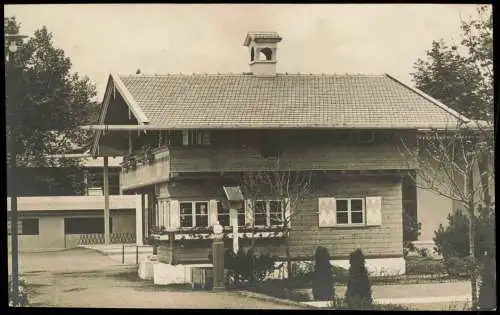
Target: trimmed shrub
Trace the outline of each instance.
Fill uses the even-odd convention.
[[[492,310],[496,308],[496,272],[495,259],[492,257],[486,257],[483,264],[482,268],[481,277],[481,283],[479,297],[479,305],[481,311]]]
[[[345,298],[348,307],[353,308],[358,308],[362,309],[373,304],[371,285],[368,275],[368,272],[365,265],[365,257],[360,249],[357,249],[351,253],[350,258],[349,278]]]
[[[330,256],[326,248],[321,246],[316,249],[314,260],[314,267],[313,286],[312,290],[314,300],[324,301],[327,300],[331,300],[334,295],[334,287],[333,272],[332,267],[330,263]]]

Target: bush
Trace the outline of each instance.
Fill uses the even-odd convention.
[[[314,261],[314,267],[313,288],[312,288],[314,300],[321,300],[319,301],[331,300],[333,296],[335,296],[334,292],[333,275],[332,267],[330,264],[330,256],[326,248],[321,246],[316,249]]]
[[[292,262],[292,279],[308,280],[312,280],[314,273],[314,265],[308,262],[301,261],[299,262]]]
[[[365,307],[370,305],[373,303],[371,285],[368,275],[368,272],[365,266],[365,259],[361,249],[357,249],[351,253],[350,258],[349,278],[345,297],[347,305],[352,308]]]
[[[487,257],[484,261],[481,276],[482,281],[481,282],[479,297],[479,305],[481,311],[490,310],[494,310],[496,307],[496,272],[495,259],[492,257]]]
[[[469,217],[459,210],[454,213],[448,215],[448,225],[446,228],[440,225],[433,239],[436,245],[435,251],[440,254],[445,258],[452,257],[464,257],[469,256]],[[482,257],[485,251],[494,255],[496,251],[495,242],[495,215],[494,208],[490,207],[484,208],[478,206],[475,230],[475,253],[476,257]]]
[[[231,250],[227,250],[225,254],[225,267],[228,271],[228,276],[226,280],[229,284],[238,284],[246,282],[254,283],[262,281],[266,278],[268,274],[274,271],[274,267],[275,257],[272,257],[268,254],[260,253],[260,254],[253,249],[249,249],[245,252],[241,247],[236,255]]]
[[[473,270],[474,266],[474,262],[472,257],[448,257],[443,260],[444,264],[444,268],[446,272],[451,276],[456,277],[470,275]]]
[[[26,306],[29,304],[27,292],[26,288],[26,284],[24,280],[20,279],[19,281],[18,294],[18,305],[16,306],[22,306],[20,307]],[[9,298],[9,306],[13,306],[13,299],[14,289],[12,283],[12,278],[9,278],[8,286],[9,288],[8,294]]]
[[[420,257],[406,257],[406,274],[411,275],[438,275],[445,274],[445,268],[442,260],[432,259],[434,258]]]

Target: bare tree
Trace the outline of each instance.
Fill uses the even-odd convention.
[[[281,170],[279,166],[279,160],[278,158],[276,170],[245,173],[242,180],[243,184],[243,189],[253,202],[249,206],[253,207],[252,213],[255,213],[255,200],[260,200],[271,199],[279,202],[281,206],[281,211],[280,215],[275,213],[270,219],[273,224],[273,234],[281,233],[284,237],[285,247],[287,278],[290,279],[292,274],[291,257],[289,242],[289,235],[292,228],[292,222],[300,211],[303,202],[307,196],[311,189],[312,173],[303,171]],[[255,220],[252,220],[251,230],[252,228],[252,248],[255,243],[254,237],[255,231]]]
[[[417,163],[418,171],[410,176],[418,188],[431,190],[443,196],[461,203],[469,217],[469,254],[475,266],[471,273],[472,299],[473,307],[477,307],[477,276],[475,240],[475,226],[478,214],[476,210],[480,204],[488,207],[492,205],[492,201],[490,193],[490,186],[494,181],[494,136],[492,130],[492,124],[482,121],[468,121],[460,124],[455,128],[444,130],[430,130],[424,134],[412,139],[405,137],[401,138],[403,153],[408,154],[413,162]]]

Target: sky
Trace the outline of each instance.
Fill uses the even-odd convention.
[[[138,68],[142,74],[189,73],[239,73],[248,71],[248,49],[242,45],[247,31],[277,31],[283,39],[278,46],[277,72],[300,73],[353,73],[376,74],[388,73],[411,85],[411,74],[415,60],[425,57],[425,50],[429,49],[433,40],[443,39],[450,44],[460,42],[460,20],[475,15],[476,5],[459,4],[50,4],[34,5],[8,5],[4,7],[4,16],[15,16],[21,24],[21,34],[29,35],[45,25],[53,35],[54,46],[62,48],[72,61],[73,71],[89,77],[97,85],[98,101],[102,99],[109,74],[134,74]]]

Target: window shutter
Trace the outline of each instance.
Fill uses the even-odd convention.
[[[318,215],[319,219],[319,227],[334,227],[336,224],[336,199],[332,197],[330,198],[318,198],[318,207],[319,211]]]
[[[209,131],[204,131],[202,132],[203,134],[203,145],[209,145],[211,144],[210,133]]]
[[[178,229],[180,226],[180,212],[179,201],[177,200],[172,199],[171,201],[170,199],[170,214],[171,218],[170,223],[170,227],[174,229]]]
[[[165,226],[164,223],[164,200],[159,200],[158,203],[158,221],[157,223],[158,227]]]
[[[217,202],[216,200],[209,200],[208,211],[208,225],[211,226],[212,226],[218,221]]]
[[[182,145],[186,146],[189,145],[189,131],[185,130],[183,130],[182,133]]]
[[[285,198],[284,213],[284,219],[286,223],[287,221],[287,226],[290,227],[291,227],[291,211],[290,198]]]
[[[380,226],[382,223],[382,197],[366,197],[365,201],[366,205],[366,225],[369,226]]]
[[[170,213],[170,204],[169,200],[164,200],[163,211],[163,224],[165,227],[169,227],[170,225],[171,216]]]
[[[245,225],[249,226],[253,226],[254,218],[254,213],[253,204],[252,200],[248,199],[246,199],[245,202]]]

